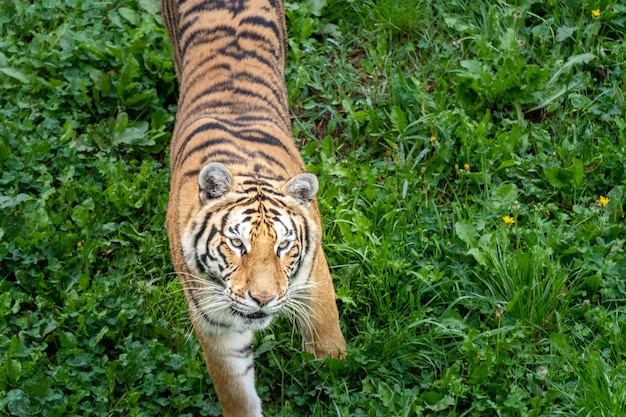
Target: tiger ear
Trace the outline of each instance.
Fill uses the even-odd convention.
[[[200,172],[198,177],[199,193],[200,202],[204,204],[210,199],[218,198],[222,196],[232,188],[233,182],[233,178],[230,172],[226,166],[217,162],[212,162],[205,165]]]
[[[285,183],[284,188],[289,195],[293,197],[302,205],[306,207],[308,206],[316,195],[319,189],[318,180],[315,175],[308,173],[302,173],[293,177]]]

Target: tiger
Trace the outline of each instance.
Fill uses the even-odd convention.
[[[340,326],[333,281],[321,243],[322,225],[317,202],[318,178],[307,171],[293,139],[284,75],[286,48],[286,21],[283,0],[161,0],[162,15],[172,49],[175,70],[178,81],[178,105],[170,147],[171,180],[166,220],[172,262],[183,289],[193,327],[203,350],[207,367],[225,417],[262,416],[261,402],[255,387],[252,343],[255,332],[267,328],[277,314],[287,315],[295,322],[302,336],[304,350],[319,358],[329,356],[343,359],[347,346]]]

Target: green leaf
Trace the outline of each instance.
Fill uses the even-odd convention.
[[[302,13],[307,14],[311,14],[318,17],[321,16],[322,9],[326,6],[327,0],[307,0],[299,4],[301,5],[299,9]]]
[[[336,292],[336,299],[347,305],[349,305],[353,307],[358,307],[356,303],[350,294],[349,290],[348,290],[344,287],[337,287]]]
[[[495,189],[492,193],[491,197],[485,205],[487,209],[494,212],[498,212],[503,211],[508,212],[510,208],[513,204],[518,198],[518,187],[514,184],[502,184]]]
[[[28,77],[27,77],[19,71],[13,68],[0,68],[0,72],[5,74],[6,75],[16,79],[20,81],[24,84],[26,84],[30,83],[30,81]]]
[[[516,410],[524,410],[528,401],[528,394],[522,389],[514,385],[510,390],[504,403],[505,406]]]
[[[132,96],[124,100],[124,104],[128,107],[137,110],[139,110],[146,107],[152,102],[156,99],[156,94],[153,92],[149,92],[147,93],[139,93]]]
[[[578,27],[574,26],[569,27],[563,26],[564,27],[559,27],[557,30],[556,38],[557,42],[561,42],[569,38],[574,34]]]
[[[127,114],[126,112],[122,112],[120,113],[119,113],[115,121],[114,130],[114,134],[118,134],[122,132],[127,128],[129,119]]]
[[[581,188],[583,183],[584,177],[584,165],[580,159],[574,157],[572,168],[573,173],[571,181],[572,181],[572,186],[577,189]]]
[[[88,274],[81,274],[81,275],[79,278],[79,287],[81,290],[85,290],[88,288],[91,281],[91,280]]]
[[[103,72],[95,68],[91,68],[89,71],[89,75],[94,83],[94,87],[105,95],[108,94],[111,89],[111,84],[109,76]]]
[[[535,111],[543,108],[548,107],[548,111],[554,111],[559,108],[559,102],[556,101],[566,94],[570,87],[566,85],[561,87],[558,91],[553,92],[548,96],[545,95],[544,92],[538,92],[535,96],[540,102],[538,105],[530,109],[530,111]]]
[[[22,390],[18,389],[13,389],[7,393],[7,406],[9,411],[13,416],[22,417],[31,417],[32,414],[31,409],[31,404],[30,400],[26,394]]]
[[[460,73],[462,75],[468,78],[479,80],[485,76],[486,70],[483,64],[475,60],[464,60],[460,62],[460,66],[467,70]]]
[[[475,260],[481,265],[485,267],[487,267],[487,259],[481,248],[475,247],[468,250],[468,254],[474,257]]]
[[[403,132],[406,127],[407,122],[405,114],[400,107],[394,106],[391,110],[389,116],[393,125],[398,132]]]
[[[588,53],[581,54],[575,55],[569,58],[566,64],[563,65],[553,76],[548,82],[548,86],[554,83],[564,73],[570,70],[573,66],[590,62],[597,57],[594,54]]]
[[[428,405],[433,405],[437,403],[441,398],[441,396],[438,392],[432,391],[427,391],[421,394],[421,396],[422,400]]]
[[[10,154],[11,154],[11,150],[8,143],[8,139],[7,139],[0,137],[0,164],[9,158]]]
[[[466,243],[469,248],[473,248],[477,246],[478,241],[479,237],[477,232],[475,226],[468,221],[462,220],[456,222],[454,226],[456,234],[462,241]]]
[[[159,1],[155,0],[138,0],[138,3],[141,8],[145,11],[149,13],[154,16],[156,16],[160,14],[160,5]]]
[[[585,277],[584,280],[585,284],[590,293],[593,294],[597,293],[603,281],[602,275],[600,272],[596,272],[598,273]]]
[[[573,93],[569,95],[569,99],[572,105],[575,109],[587,109],[591,107],[592,103],[593,103],[591,99],[584,95],[576,93]]]
[[[96,344],[100,342],[104,336],[108,334],[109,332],[109,327],[107,326],[103,326],[95,337],[90,340],[90,343],[94,343]]]
[[[502,161],[499,166],[495,169],[496,172],[510,167],[519,165],[519,162],[518,162],[514,160],[504,160],[506,161]]]
[[[151,128],[154,130],[158,130],[164,127],[171,117],[170,114],[161,108],[160,108],[152,113],[151,118]]]
[[[73,333],[62,331],[60,332],[59,333],[59,337],[61,344],[62,345],[64,349],[72,349],[76,348],[78,342],[76,337]]]
[[[72,211],[71,217],[79,228],[84,228],[90,223],[93,211],[95,206],[93,198],[89,197],[83,202],[79,205],[75,207]]]
[[[572,348],[567,339],[565,335],[561,333],[552,333],[549,337],[551,346],[556,349],[555,351],[562,354],[567,358],[572,354]]]
[[[568,186],[570,182],[571,177],[570,173],[566,170],[562,168],[558,167],[550,167],[544,169],[544,172],[548,181],[553,187],[558,188],[562,188]]]
[[[9,359],[6,363],[6,375],[8,379],[12,384],[16,384],[20,377],[22,369],[22,366],[20,362],[14,359]]]
[[[363,125],[364,124],[366,120],[368,120],[369,113],[364,111],[358,111],[354,113],[353,114],[353,120],[356,121],[359,125]]]
[[[9,208],[13,208],[21,204],[22,202],[34,199],[29,195],[21,193],[14,197],[0,195],[0,209]]]
[[[123,17],[130,23],[134,26],[137,26],[140,21],[140,18],[136,11],[133,10],[125,7],[122,7],[118,9],[118,10],[121,16]]]
[[[126,145],[149,146],[154,145],[154,141],[147,134],[148,128],[149,126],[147,122],[143,121],[135,123],[132,127],[127,127],[121,131],[118,132],[117,127],[112,142],[115,145],[126,144]]]
[[[464,33],[468,31],[473,28],[471,26],[467,24],[465,19],[462,20],[458,18],[454,17],[446,16],[444,19],[444,23],[450,28],[455,30],[460,33]]]

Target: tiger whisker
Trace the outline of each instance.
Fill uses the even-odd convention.
[[[211,282],[213,281],[209,278],[204,278],[200,276],[187,272],[177,272],[177,274],[192,278],[196,280],[200,280],[204,282]],[[219,279],[222,284],[226,285],[222,277],[218,276],[214,277],[218,279]]]
[[[305,329],[309,332],[315,332],[314,327],[311,320],[317,318],[316,312],[313,307],[309,302],[306,302],[311,300],[311,297],[301,298],[291,296],[285,303],[284,309],[282,310],[291,320],[296,322],[300,327]]]

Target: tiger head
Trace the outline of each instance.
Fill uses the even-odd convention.
[[[209,333],[232,331],[259,330],[268,326],[275,314],[281,311],[300,319],[308,313],[302,300],[306,298],[310,287],[309,276],[314,255],[318,242],[318,225],[310,215],[309,207],[318,190],[317,178],[313,174],[301,173],[282,183],[245,177],[234,177],[225,165],[213,162],[204,166],[198,177],[199,193],[199,209],[189,222],[182,239],[185,261],[193,277],[187,280],[185,286],[193,318]]]

